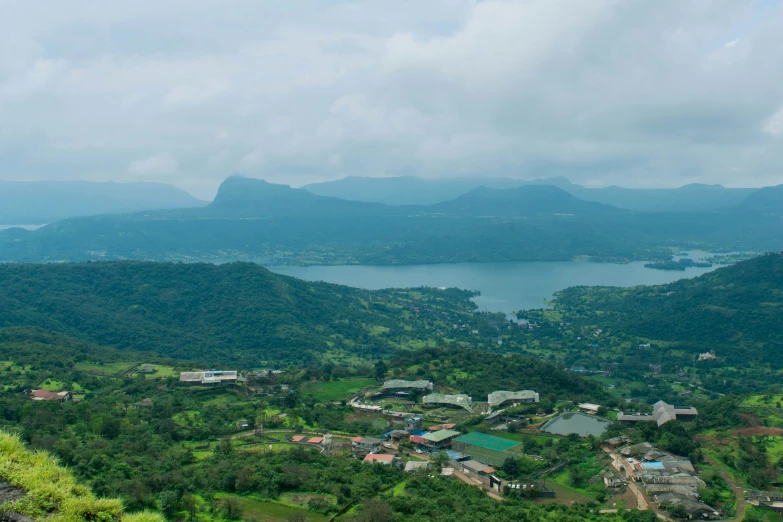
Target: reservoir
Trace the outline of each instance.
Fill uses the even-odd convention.
[[[644,268],[644,261],[619,264],[584,262],[511,262],[507,263],[480,263],[391,266],[346,265],[336,266],[267,266],[274,272],[310,281],[322,281],[366,289],[401,288],[426,286],[433,287],[454,287],[482,292],[475,300],[480,310],[509,313],[529,309],[544,308],[555,292],[571,286],[617,286],[621,287],[665,284],[684,278],[692,278],[715,269],[691,267],[683,271],[669,271]]]
[[[582,437],[586,437],[590,435],[600,437],[603,433],[612,423],[610,420],[581,413],[568,412],[558,416],[546,423],[541,429],[541,431],[554,434],[563,435],[576,434]]]

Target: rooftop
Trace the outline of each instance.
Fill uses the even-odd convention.
[[[443,429],[438,431],[424,435],[423,438],[431,442],[441,442],[449,438],[455,437],[460,435],[461,433],[453,430]]]
[[[494,436],[479,432],[471,432],[454,439],[454,441],[475,446],[494,451],[502,452],[521,445],[519,442]]]
[[[397,379],[393,379],[388,381],[385,381],[382,387],[383,390],[391,389],[395,389],[406,388],[420,390],[428,389],[432,389],[432,384],[430,381],[422,380],[417,380],[413,381]]]
[[[391,463],[395,459],[395,455],[385,454],[369,454],[364,457],[364,462],[376,462]]]
[[[407,462],[405,466],[405,472],[411,472],[421,468],[425,468],[425,469],[429,467],[429,462],[423,461],[416,461],[412,460]]]
[[[425,405],[444,404],[461,407],[472,413],[472,401],[470,397],[464,394],[446,395],[445,394],[433,393],[423,397],[423,402]]]
[[[539,402],[539,395],[537,392],[530,390],[524,390],[515,392],[509,391],[494,391],[488,395],[488,402],[491,408],[492,407],[499,405],[509,400],[521,400]]]

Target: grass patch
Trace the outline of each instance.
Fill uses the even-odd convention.
[[[327,382],[309,383],[305,384],[302,390],[303,395],[313,395],[316,399],[324,401],[332,401],[348,399],[363,388],[376,384],[375,380],[367,378],[349,378],[343,380]]]
[[[303,509],[285,505],[280,503],[264,501],[246,497],[234,497],[238,499],[243,509],[243,519],[247,520],[252,517],[259,521],[268,522],[284,522],[297,513],[304,515],[306,520],[316,522],[324,522],[330,519],[329,517],[308,511]]]

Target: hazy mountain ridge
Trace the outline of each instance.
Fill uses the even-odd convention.
[[[682,212],[715,210],[736,205],[758,189],[750,188],[727,188],[719,185],[691,184],[676,188],[647,189],[618,187],[590,188],[574,184],[562,176],[532,180],[520,180],[508,178],[453,178],[431,179],[408,176],[404,177],[374,178],[350,177],[332,181],[307,185],[302,188],[316,194],[358,201],[381,202],[396,205],[421,204],[434,204],[454,199],[481,186],[500,189],[506,189],[535,185],[550,185],[555,186],[582,200],[605,204],[628,210],[653,212],[674,211]]]
[[[282,263],[329,264],[407,264],[451,262],[536,261],[569,260],[582,255],[604,260],[650,259],[666,255],[662,248],[700,247],[721,250],[761,251],[783,249],[783,216],[737,205],[725,211],[695,212],[633,212],[579,199],[559,188],[546,185],[533,185],[507,189],[478,188],[453,200],[435,205],[392,206],[313,195],[307,191],[233,175],[223,183],[213,204],[200,208],[148,211],[131,214],[95,216],[64,220],[30,233],[15,231],[0,232],[0,261],[44,261],[106,259],[173,260],[244,258],[259,258]]]
[[[84,181],[47,181],[25,182],[0,180],[0,224],[12,225],[19,224],[44,224],[72,217],[102,214],[115,214],[157,209],[197,207],[203,206],[208,203],[197,199],[183,190],[168,184],[147,182],[137,183],[94,182]]]

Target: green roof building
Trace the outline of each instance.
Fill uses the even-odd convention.
[[[452,450],[462,453],[464,455],[469,456],[474,460],[490,466],[501,467],[506,459],[512,457],[521,457],[524,453],[524,446],[520,442],[494,436],[479,432],[472,432],[454,439],[452,442]]]
[[[427,433],[421,437],[425,441],[421,443],[432,451],[443,449],[451,446],[452,440],[461,435],[461,433],[453,430],[443,429],[431,433]]]

